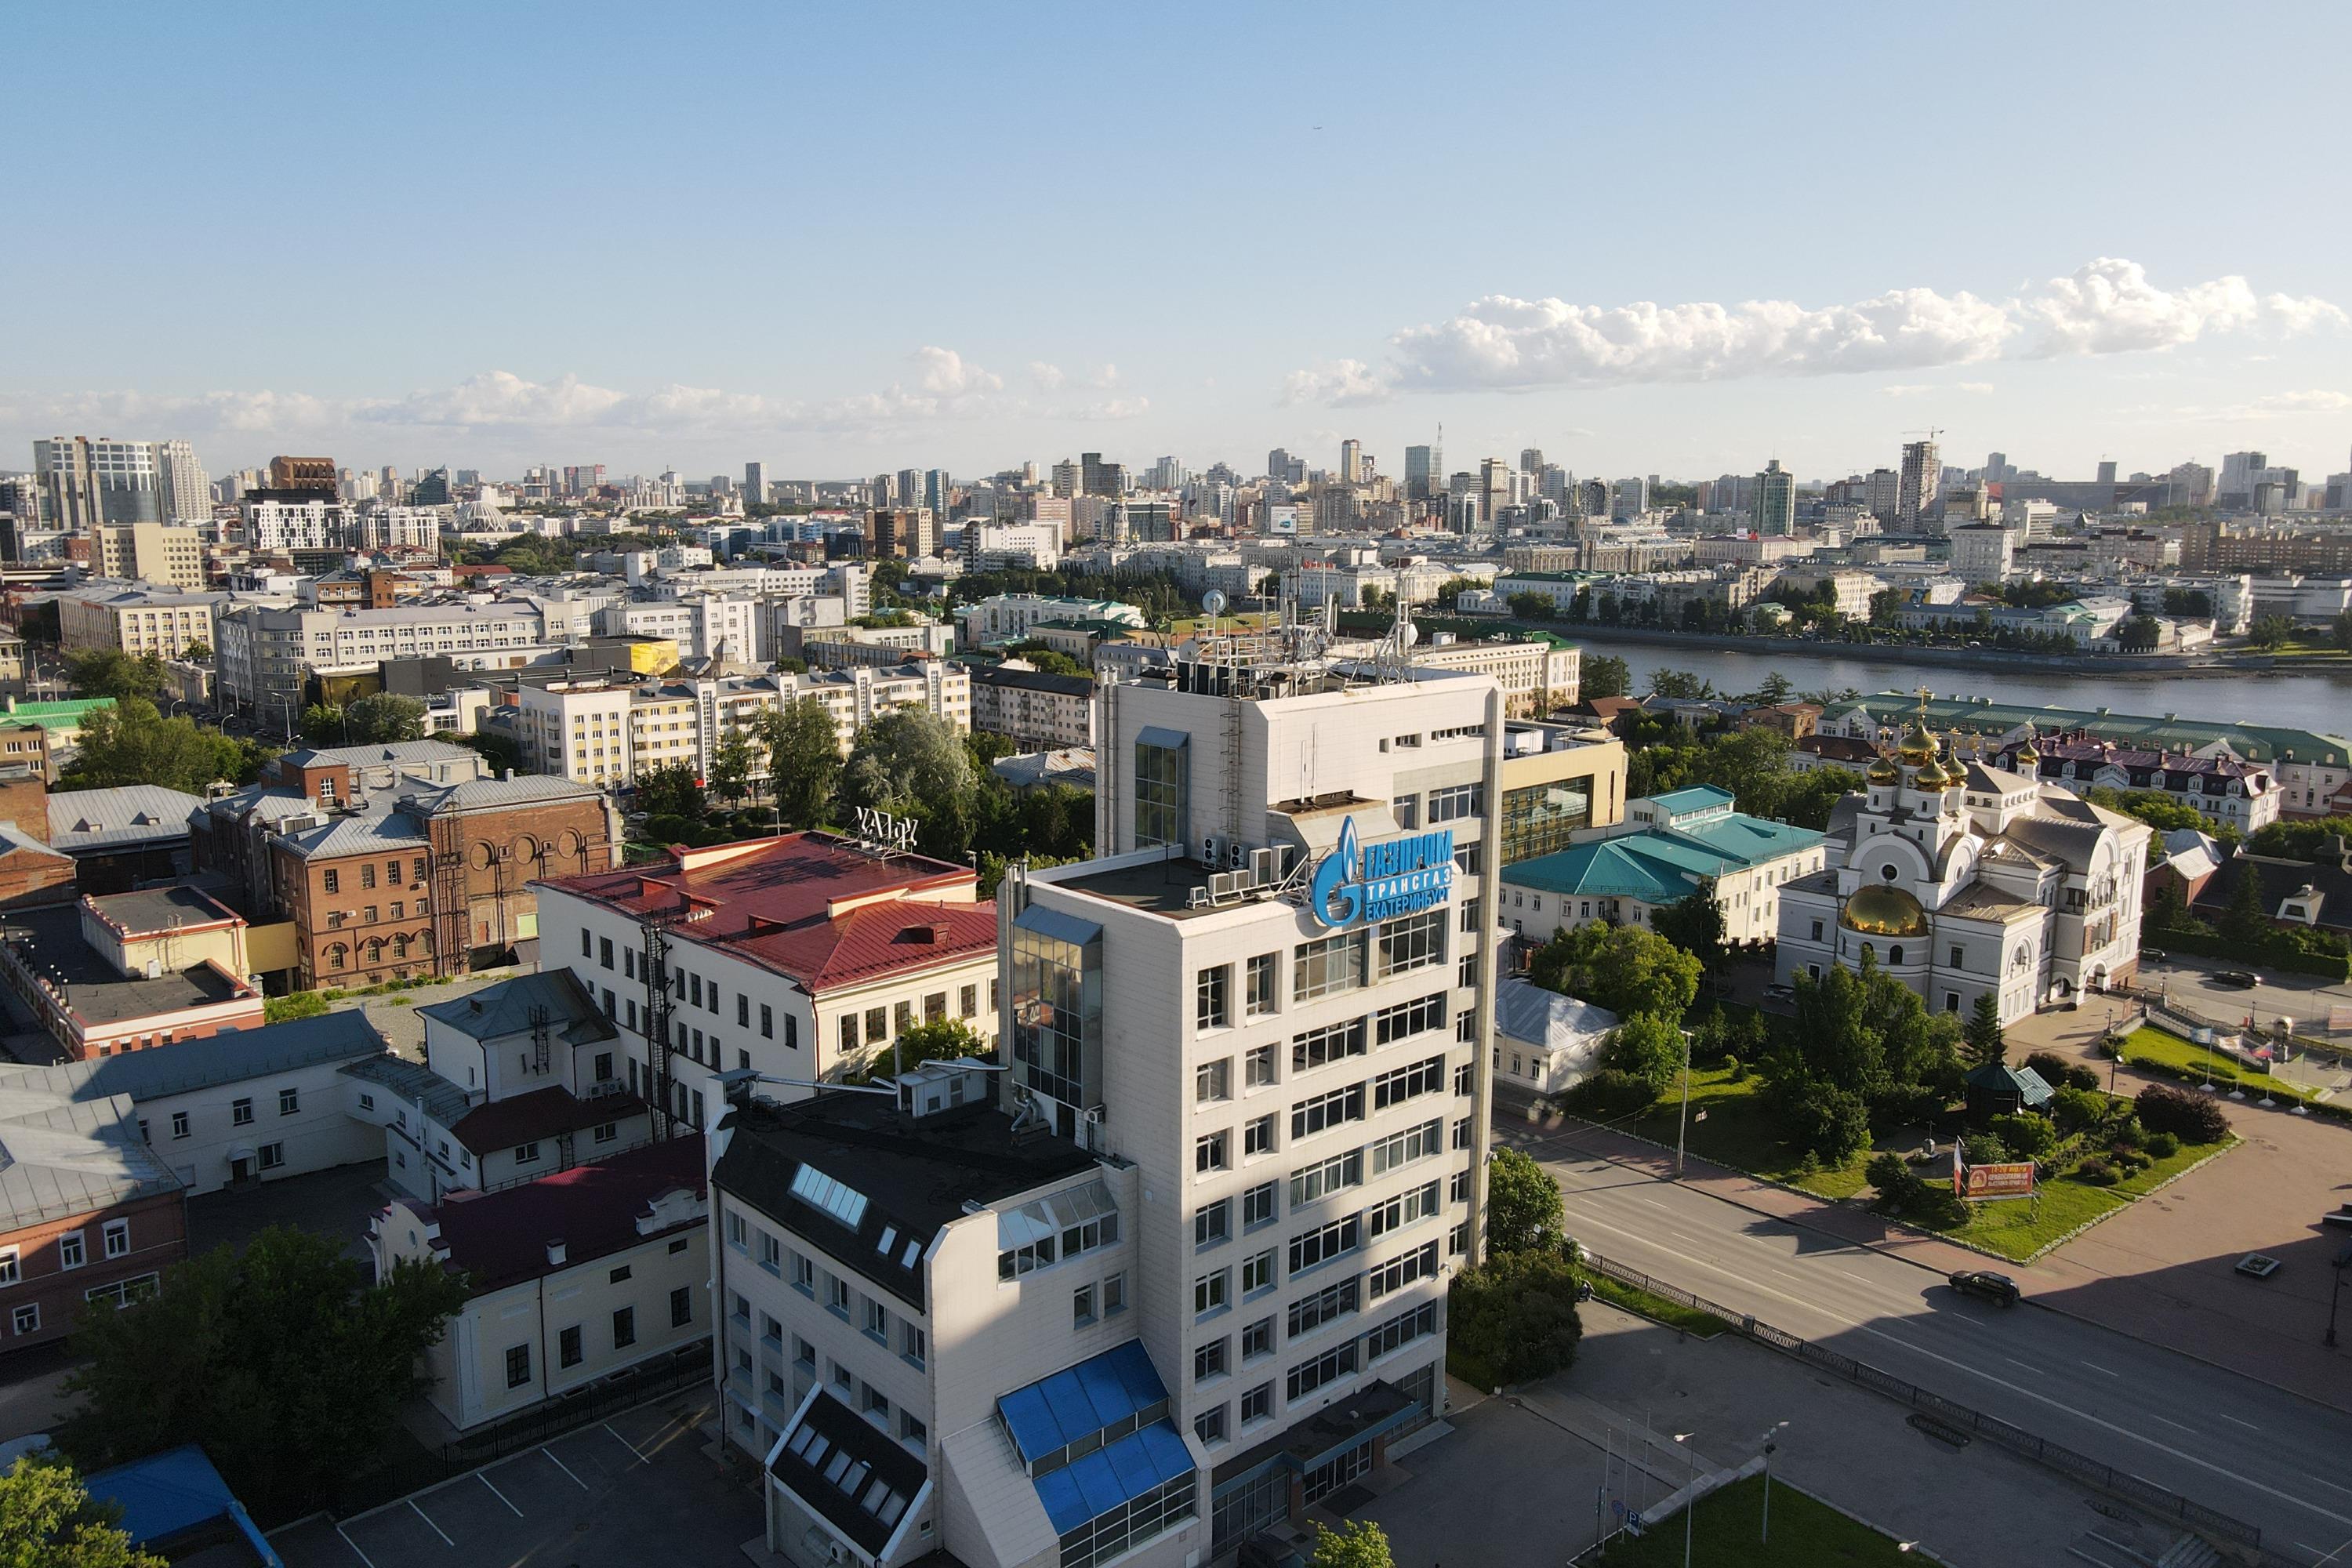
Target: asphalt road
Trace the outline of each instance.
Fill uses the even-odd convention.
[[[2296,1563],[2352,1560],[2352,1416],[2153,1345],[2027,1304],[2007,1310],[1958,1296],[1919,1267],[1780,1222],[1696,1191],[1578,1152],[1573,1128],[1544,1139],[1511,1138],[1544,1161],[1564,1189],[1569,1231],[1591,1250],[1885,1371],[2263,1529],[2265,1547]]]
[[[2196,1014],[2224,1022],[2241,1021],[2250,1016],[2266,1028],[2282,1016],[2293,1018],[2301,1033],[2328,1038],[2326,1026],[2331,1006],[2352,1005],[2352,986],[2326,984],[2317,977],[2287,975],[2258,970],[2259,984],[2250,988],[2218,985],[2210,981],[2210,974],[2236,967],[2225,961],[2170,954],[2161,963],[2143,962],[2139,984],[2166,993],[2168,999]],[[2340,1043],[2352,1047],[2352,1035],[2332,1037]],[[2095,998],[2084,998],[2085,1009],[2102,1005]]]

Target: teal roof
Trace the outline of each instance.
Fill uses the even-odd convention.
[[[1734,793],[1717,786],[1701,784],[1673,791],[1651,798],[1654,804],[1671,816],[1733,805],[1737,798]]]
[[[1500,878],[1514,886],[1566,896],[1631,898],[1650,905],[1667,904],[1688,895],[1704,880],[1738,872],[1821,844],[1822,833],[1736,814],[1723,820],[1689,828],[1644,828],[1586,842],[1555,853],[1504,867]]]

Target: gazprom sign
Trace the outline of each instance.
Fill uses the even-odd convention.
[[[1424,910],[1447,900],[1454,872],[1453,833],[1451,828],[1414,834],[1359,847],[1352,817],[1344,821],[1337,847],[1318,863],[1310,886],[1309,910],[1323,926],[1338,928],[1379,921]]]

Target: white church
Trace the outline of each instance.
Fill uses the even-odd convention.
[[[1990,764],[1980,750],[1965,758],[1921,721],[1866,771],[1866,791],[1841,801],[1830,821],[1828,869],[1783,886],[1776,966],[1784,984],[1801,973],[1819,978],[1834,963],[1857,968],[1865,953],[1920,994],[1929,1009],[1968,1015],[1983,991],[1996,993],[2003,1024],[2126,977],[2138,962],[2142,873],[2150,827],[2031,775],[2039,759],[2030,742],[2015,755],[2021,773]]]

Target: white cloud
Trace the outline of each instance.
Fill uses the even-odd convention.
[[[2309,389],[2264,395],[2242,404],[2214,406],[2190,405],[2166,410],[2171,420],[2230,422],[2273,420],[2302,415],[2340,413],[2352,409],[2352,394],[2323,389]]]
[[[1043,361],[1033,361],[1028,367],[1032,379],[1041,390],[1051,391],[1059,388],[1066,379],[1065,373],[1056,365]]]
[[[1899,398],[1927,394],[1937,391],[1938,387],[1932,384],[1896,384],[1881,386],[1879,390],[1883,395]]]
[[[1897,289],[1853,303],[1808,308],[1788,300],[1598,306],[1491,294],[1446,321],[1405,329],[1392,336],[1391,360],[1379,368],[1348,358],[1290,374],[1282,400],[1346,405],[1379,402],[1399,391],[1506,391],[1920,370],[1998,360],[2146,352],[2189,344],[2209,334],[2252,331],[2294,335],[2352,325],[2342,308],[2323,300],[2257,293],[2235,275],[2169,291],[2154,286],[2137,262],[2104,258],[2005,302],[1922,288]],[[1911,394],[1906,384],[1887,389],[1892,396]]]
[[[266,391],[168,396],[126,392],[0,395],[0,428],[39,432],[75,427],[149,429],[175,436],[308,432],[328,437],[365,427],[512,434],[586,430],[624,431],[662,437],[740,433],[882,434],[933,423],[992,418],[1087,422],[1139,417],[1151,407],[1148,397],[1131,393],[1065,405],[1007,393],[1003,378],[949,349],[927,345],[912,355],[913,386],[895,383],[879,391],[824,399],[781,399],[765,395],[672,384],[637,394],[591,384],[571,375],[539,383],[503,370],[479,373],[452,385],[418,390],[395,397],[332,398]],[[1043,391],[1062,386],[1061,372],[1039,361],[1029,368]],[[1105,388],[1118,378],[1108,365],[1093,380]]]
[[[1994,384],[1989,382],[1974,381],[1965,381],[1953,384],[1954,389],[1963,393],[1974,395],[1990,395],[1995,392],[1996,388]]]

